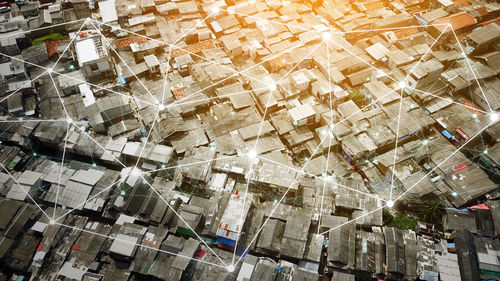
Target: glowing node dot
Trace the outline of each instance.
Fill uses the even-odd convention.
[[[49,222],[50,225],[53,225],[57,222],[53,219],[51,219]]]
[[[457,192],[453,192],[450,194],[454,197],[458,196],[458,193]]]
[[[398,84],[398,85],[400,89],[404,89],[407,85],[408,84],[404,81],[400,81]]]
[[[33,156],[37,156],[37,153],[33,153]]]
[[[123,189],[121,192],[120,190],[120,195],[123,196],[127,195],[126,194],[126,193]]]
[[[387,207],[392,208],[394,205],[394,201],[390,200],[388,201],[387,202]]]
[[[331,33],[329,32],[324,32],[323,34],[322,32],[322,36],[321,34],[323,40],[326,41],[330,40],[331,38]]]
[[[69,125],[70,124],[74,122],[73,121],[71,118],[67,118],[66,121]]]
[[[252,150],[248,152],[248,156],[251,160],[252,159],[256,158],[257,154],[256,151]]]
[[[140,170],[138,168],[134,167],[131,171],[131,175],[135,176],[139,176],[140,174]]]
[[[161,168],[164,169],[166,168],[166,165],[162,164],[164,165],[161,165]]]
[[[386,76],[387,75],[383,70],[379,69],[378,68],[377,73],[381,76]]]
[[[96,167],[97,165],[98,164],[94,163],[93,162],[92,167]]]
[[[477,118],[477,114],[475,112],[473,115],[472,113],[472,118],[475,119]]]
[[[212,13],[216,14],[219,13],[220,9],[219,7],[215,6],[216,7],[212,7]]]
[[[163,104],[159,104],[158,107],[159,110],[161,111],[165,109],[167,107]]]
[[[490,113],[490,120],[493,121],[497,121],[499,118],[499,114],[497,113]]]
[[[425,138],[422,142],[423,145],[427,145],[429,141],[426,139]]]
[[[271,91],[275,91],[277,88],[275,83],[273,83],[269,85],[269,90]]]
[[[327,133],[327,132],[324,128],[321,132],[322,135],[326,135]]]
[[[234,269],[234,265],[231,265],[227,266],[227,271],[229,272],[233,272],[235,268]]]
[[[488,154],[488,150],[486,148],[483,152],[483,154]]]

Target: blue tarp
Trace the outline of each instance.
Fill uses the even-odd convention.
[[[234,247],[236,245],[236,241],[234,240],[233,240],[219,236],[218,235],[217,242],[219,242],[229,246]]]
[[[453,137],[447,130],[443,130],[442,133],[445,137],[449,139],[453,138]]]
[[[122,75],[121,74],[118,78],[119,82],[121,85],[125,85],[126,83],[126,78]]]

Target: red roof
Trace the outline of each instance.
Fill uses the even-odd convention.
[[[171,91],[177,101],[178,100],[184,98],[187,96],[184,88],[178,88],[180,89],[175,89],[171,90]]]
[[[44,43],[47,49],[48,56],[49,58],[56,53],[57,53],[58,47],[58,41],[54,40],[45,40]]]
[[[484,26],[488,25],[489,24],[494,22],[498,24],[499,26],[500,24],[500,17],[499,17],[486,21],[479,23],[479,25]]]
[[[469,209],[481,209],[488,210],[490,209],[488,205],[484,204],[476,204],[478,205],[470,206]]]
[[[419,30],[417,27],[414,27],[410,28],[403,28],[399,30],[395,30],[394,32],[395,34],[398,38],[402,38],[415,34],[419,32]]]
[[[477,20],[466,12],[461,13],[454,14],[437,20],[435,20],[432,24],[433,26],[440,31],[443,31],[446,27],[447,24],[451,24],[453,30],[456,30],[464,28],[470,26],[477,24]]]
[[[182,48],[176,49],[172,49],[171,54],[171,58],[174,58],[185,54],[192,53],[198,53],[202,51],[203,50],[212,49],[217,47],[214,41],[209,39],[210,40],[206,40],[188,45]]]
[[[144,43],[148,41],[148,39],[144,37],[140,36],[132,36],[123,39],[119,39],[114,42],[116,47],[119,48],[125,48],[129,46],[133,43]]]
[[[455,0],[454,3],[455,6],[469,6],[471,5],[471,1],[469,0]]]

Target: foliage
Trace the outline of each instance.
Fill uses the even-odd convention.
[[[335,215],[340,216],[346,217],[349,218],[351,214],[349,211],[345,210],[337,209],[335,213]]]
[[[66,37],[59,33],[52,33],[45,36],[39,37],[33,40],[32,43],[33,46],[37,45],[44,42],[46,40],[62,40],[66,38]]]
[[[419,215],[420,220],[424,222],[435,224],[439,224],[444,213],[444,209],[441,203],[438,199],[430,199],[432,200],[428,200],[420,210]]]
[[[367,104],[368,104],[366,98],[362,92],[358,89],[354,89],[350,91],[349,92],[349,99],[350,99],[359,106],[363,106]]]
[[[393,223],[394,218],[390,212],[389,209],[385,208],[383,210],[383,221],[384,225],[389,225]]]
[[[413,230],[417,227],[418,221],[418,220],[413,218],[406,215],[399,211],[388,226],[395,227],[399,228],[403,230]]]

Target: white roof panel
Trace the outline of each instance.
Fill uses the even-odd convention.
[[[125,256],[131,256],[138,241],[138,238],[136,237],[122,234],[118,234],[113,242],[113,243],[110,248],[110,252],[111,252]]]
[[[113,22],[118,20],[117,12],[115,6],[115,0],[109,0],[105,1],[102,1],[98,2],[100,14],[101,14],[102,22],[106,23]]]
[[[88,84],[81,84],[78,86],[83,99],[83,102],[85,107],[90,106],[90,105],[95,103],[95,99],[93,91],[90,88]]]
[[[75,208],[81,210],[84,204],[92,190],[92,186],[87,185],[72,181],[69,181],[65,188],[60,192],[59,197],[58,204],[66,206],[71,208]]]
[[[99,55],[93,39],[91,37],[87,37],[80,40],[76,41],[75,45],[79,66],[81,67],[84,63],[99,59]]]

